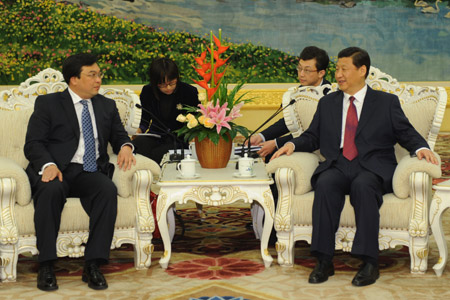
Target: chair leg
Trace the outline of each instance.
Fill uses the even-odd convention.
[[[17,272],[18,252],[18,248],[17,244],[8,244],[4,245],[0,244],[0,282],[16,282]]]
[[[151,257],[154,250],[154,245],[151,243],[152,239],[152,234],[144,233],[137,233],[137,236],[134,247],[134,260],[136,269],[142,269],[149,268],[151,264]]]
[[[281,231],[277,232],[277,238],[278,240],[275,245],[275,248],[278,254],[278,261],[279,265],[284,266],[294,266],[294,247],[295,243],[294,238],[294,233],[292,229],[290,232]]]
[[[423,274],[427,271],[428,259],[429,247],[428,240],[429,238],[427,234],[425,237],[410,237],[410,241],[409,250],[411,262],[410,266],[412,274]]]

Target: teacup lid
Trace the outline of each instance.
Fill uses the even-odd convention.
[[[187,154],[185,158],[184,157],[183,161],[196,161],[196,160],[192,158],[190,154]]]
[[[253,161],[253,158],[249,157],[248,158],[248,153],[246,153],[245,152],[244,157],[240,157],[239,160],[242,161],[246,161],[250,160]]]

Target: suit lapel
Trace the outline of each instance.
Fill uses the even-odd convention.
[[[340,142],[341,139],[342,131],[342,121],[343,101],[343,96],[344,96],[342,91],[338,91],[340,92],[337,92],[332,102],[332,125],[335,129],[336,133],[332,136],[337,136]]]
[[[68,121],[68,122],[74,131],[75,134],[78,139],[80,138],[80,129],[79,124],[76,113],[73,101],[67,88],[66,90],[62,92],[62,97],[61,104],[67,117]]]
[[[99,144],[102,141],[102,137],[101,122],[102,119],[101,114],[103,110],[101,101],[98,98],[98,96],[95,96],[92,98],[91,99],[94,111],[96,125],[98,137]]]
[[[360,116],[356,133],[356,137],[362,129],[367,124],[368,124],[369,120],[372,115],[374,110],[375,110],[376,100],[374,91],[369,87],[368,87],[361,112],[361,116]]]

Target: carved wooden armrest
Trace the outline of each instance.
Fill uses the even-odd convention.
[[[295,188],[294,193],[299,195],[304,194],[312,190],[311,182],[310,182],[312,175],[317,167],[319,162],[319,158],[316,154],[312,153],[300,152],[296,152],[289,156],[285,155],[273,160],[268,164],[266,166],[266,170],[270,173],[275,173],[277,169],[282,168],[289,168],[293,170],[295,177]]]
[[[130,170],[125,171],[119,168],[117,164],[117,155],[113,154],[114,155],[110,155],[110,162],[115,165],[115,170],[112,179],[118,190],[118,193],[120,196],[125,198],[131,196],[129,195],[134,195],[134,188],[132,184],[133,177],[138,170],[149,170],[152,176],[151,180],[160,174],[160,168],[158,164],[152,160],[148,158],[138,154],[135,156],[136,160],[136,165],[133,165]]]
[[[399,198],[404,199],[410,196],[411,188],[410,182],[410,178],[414,172],[424,172],[433,178],[437,178],[441,177],[441,161],[440,156],[436,153],[434,153],[438,159],[438,165],[433,164],[428,162],[424,159],[420,160],[416,157],[412,157],[408,155],[404,156],[399,162],[395,170],[393,178],[393,190],[395,195]]]
[[[0,179],[14,179],[16,187],[15,190],[15,197],[16,201],[19,205],[24,206],[29,204],[31,200],[31,189],[28,177],[26,173],[17,163],[12,160],[5,157],[0,157]],[[5,189],[6,185],[2,188]]]

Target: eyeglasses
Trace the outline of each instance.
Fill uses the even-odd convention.
[[[299,66],[297,66],[297,69],[298,73],[304,72],[307,76],[308,75],[313,72],[318,72],[317,68],[316,70],[304,69],[303,67]]]
[[[164,88],[175,87],[177,85],[177,81],[173,81],[168,83],[163,83],[156,85],[160,88]]]
[[[97,73],[93,72],[89,73],[81,73],[92,79],[97,78],[97,77],[101,79],[105,76],[104,75],[102,72]]]

